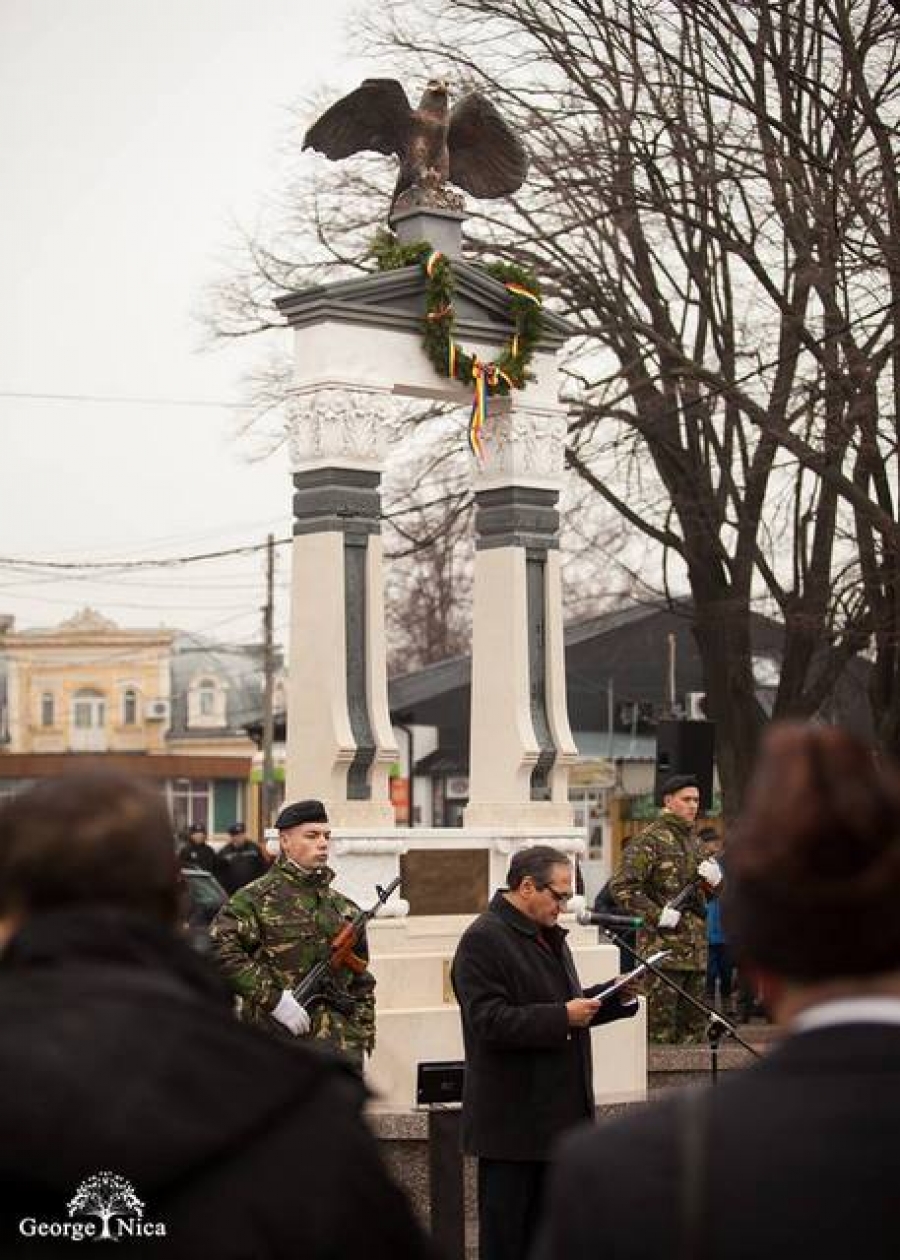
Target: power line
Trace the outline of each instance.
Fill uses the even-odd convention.
[[[186,556],[149,559],[114,561],[88,561],[80,562],[35,560],[0,556],[0,566],[23,569],[65,571],[76,570],[117,571],[174,566],[238,555],[247,555],[266,550],[269,544],[265,541],[211,552],[199,553]],[[274,540],[274,546],[286,545],[294,541],[292,536]]]
[[[240,410],[245,408],[244,404],[219,400],[190,399],[159,397],[102,395],[0,390],[0,397],[13,399],[95,403],[152,406],[190,407]]]

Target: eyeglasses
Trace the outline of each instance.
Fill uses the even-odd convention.
[[[561,892],[555,889],[550,885],[542,885],[538,887],[540,891],[548,891],[553,897],[558,905],[563,905],[570,901],[573,895],[571,892]]]

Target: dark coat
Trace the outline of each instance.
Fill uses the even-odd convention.
[[[67,1206],[84,1180],[102,1171],[126,1178],[144,1205],[143,1222],[163,1223],[167,1234],[142,1244],[123,1242],[120,1249],[186,1260],[291,1260],[346,1256],[422,1258],[430,1253],[404,1199],[385,1172],[374,1141],[362,1120],[363,1085],[336,1056],[304,1047],[286,1047],[233,1019],[227,989],[208,965],[171,934],[143,920],[99,908],[34,917],[12,941],[0,962],[0,1257],[72,1260],[72,1241],[21,1237],[20,1219],[68,1222]]]
[[[241,888],[264,875],[268,869],[268,864],[258,846],[251,840],[230,841],[218,852],[216,876],[229,896]]]
[[[179,860],[183,866],[193,866],[207,871],[218,879],[220,870],[217,851],[206,841],[197,842],[188,840],[181,847],[178,852]]]
[[[593,996],[605,986],[582,991],[563,928],[542,929],[512,906],[501,891],[496,893],[489,907],[463,933],[453,961],[452,982],[461,1010],[466,1063],[462,1125],[464,1150],[487,1159],[533,1161],[548,1160],[553,1142],[564,1129],[594,1115],[590,1031],[569,1027],[565,1003],[573,997]],[[599,1009],[595,1025],[635,1014],[638,1005],[623,1006],[616,997]]]
[[[697,1260],[794,1260],[805,1255],[821,1260],[895,1260],[900,1246],[900,1219],[897,1202],[900,1167],[900,1026],[857,1024],[798,1033],[770,1052],[764,1060],[729,1076],[717,1088],[702,1095],[708,1102],[699,1243],[692,1251]],[[597,1230],[602,1227],[602,1254],[626,1260],[685,1255],[678,1199],[683,1187],[683,1104],[677,1097],[643,1108],[621,1120],[568,1136],[551,1182],[548,1227],[539,1250],[540,1260],[593,1260],[598,1253]]]

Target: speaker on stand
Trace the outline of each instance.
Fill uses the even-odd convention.
[[[685,774],[695,776],[699,786],[701,811],[708,812],[712,807],[715,746],[715,723],[703,720],[666,720],[657,725],[657,745],[654,794],[657,806],[662,804],[661,784],[672,775]]]

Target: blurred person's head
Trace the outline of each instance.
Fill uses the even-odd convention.
[[[786,990],[829,987],[858,991],[900,981],[900,783],[895,770],[879,760],[869,746],[837,727],[785,724],[772,727],[765,737],[742,815],[728,840],[729,869],[724,901],[727,929],[739,959],[757,972],[775,1003]]]
[[[80,905],[100,905],[133,911],[172,926],[179,917],[179,869],[172,843],[171,823],[162,794],[138,782],[113,773],[71,774],[45,781],[8,800],[0,809],[0,923],[6,936],[30,916]]]

